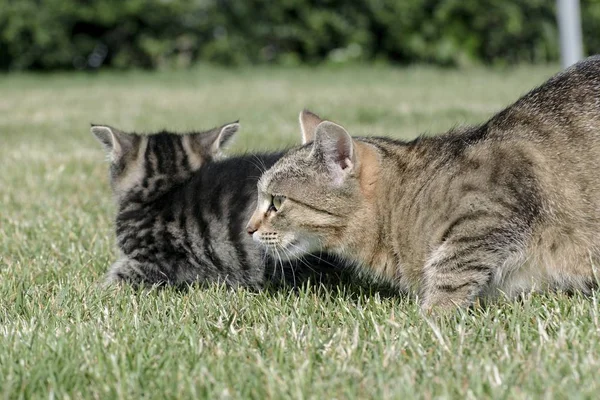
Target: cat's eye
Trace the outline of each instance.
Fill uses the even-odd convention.
[[[281,196],[277,195],[272,197],[271,206],[274,211],[278,211],[281,207],[285,199],[285,196]]]

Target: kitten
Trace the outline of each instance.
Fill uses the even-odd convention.
[[[270,256],[246,235],[244,226],[255,207],[255,188],[259,175],[280,157],[282,153],[246,155],[216,161],[220,151],[240,127],[237,122],[204,132],[180,135],[164,132],[148,135],[129,134],[108,126],[92,126],[91,131],[105,147],[110,161],[110,181],[117,202],[116,233],[120,255],[107,274],[107,283],[124,282],[147,285],[160,284],[180,285],[195,282],[221,282],[231,286],[241,286],[258,289],[267,281],[281,283],[288,280],[293,284],[298,271],[309,279],[312,266],[305,260],[289,262]],[[314,257],[311,261],[317,267]]]
[[[481,125],[452,131],[438,137],[421,137],[409,142],[380,137],[351,137],[344,128],[306,111],[300,117],[305,145],[289,152],[262,176],[258,184],[257,209],[247,225],[248,232],[259,243],[298,254],[320,250],[333,252],[394,283],[397,287],[418,293],[423,310],[443,310],[472,304],[475,299],[504,292],[510,295],[534,289],[577,290],[588,293],[597,286],[594,266],[600,259],[600,57],[592,57],[557,75]]]

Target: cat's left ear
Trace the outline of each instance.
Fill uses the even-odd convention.
[[[239,120],[208,131],[198,134],[201,146],[211,154],[215,155],[219,153],[222,148],[228,143],[240,127]]]
[[[315,131],[315,137],[311,156],[322,159],[331,175],[335,184],[340,185],[355,169],[357,165],[357,157],[353,140],[349,133],[341,126],[329,121],[324,121],[318,125]]]
[[[314,140],[316,129],[319,124],[324,121],[318,116],[305,108],[299,115],[299,119],[302,136],[302,144],[305,144],[309,142]]]
[[[98,139],[105,149],[111,161],[115,162],[124,156],[128,152],[132,150],[134,146],[134,139],[132,135],[123,132],[107,125],[96,125],[92,124],[91,129],[92,134]]]

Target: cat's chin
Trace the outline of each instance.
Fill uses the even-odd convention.
[[[318,240],[309,238],[305,238],[294,238],[277,246],[266,246],[269,252],[283,261],[292,261],[303,257],[310,253],[320,252],[320,248],[318,244]]]

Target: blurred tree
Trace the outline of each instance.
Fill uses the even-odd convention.
[[[119,68],[144,68],[185,67],[199,61],[213,62],[228,65],[271,63],[290,65],[301,63],[387,61],[405,64],[419,62],[452,65],[476,63],[544,62],[558,60],[558,43],[554,1],[540,0],[177,0],[0,0],[0,70],[40,69],[94,69],[104,66]],[[583,29],[587,52],[600,52],[600,0],[582,0]]]

